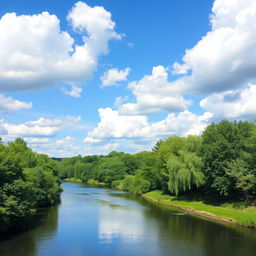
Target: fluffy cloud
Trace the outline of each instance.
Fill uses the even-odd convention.
[[[12,97],[6,97],[2,95],[0,95],[0,112],[3,111],[11,111],[23,109],[28,109],[32,108],[32,103],[30,102],[25,102],[13,99]]]
[[[211,30],[191,49],[187,50],[183,58],[183,64],[174,63],[174,73],[178,74],[191,73],[191,75],[187,75],[182,77],[175,82],[187,92],[189,91],[194,93],[205,94],[235,89],[245,86],[250,82],[256,81],[256,45],[255,43],[256,33],[256,4],[255,0],[235,0],[231,1],[221,0],[215,0],[212,10],[211,21]]]
[[[130,68],[127,68],[123,70],[119,70],[115,68],[111,69],[110,69],[106,72],[105,72],[101,78],[102,83],[102,87],[110,86],[115,85],[119,82],[122,81],[126,81],[129,74],[131,70]]]
[[[97,143],[105,141],[120,139],[125,139],[129,138],[133,140],[137,141],[145,140],[144,143],[148,143],[153,140],[154,141],[160,138],[173,135],[185,136],[188,135],[198,135],[204,130],[207,125],[209,120],[212,116],[212,113],[206,112],[202,115],[197,115],[192,113],[187,110],[176,115],[174,114],[169,114],[164,120],[157,122],[149,123],[147,116],[130,116],[122,115],[117,111],[115,111],[109,108],[104,109],[99,109],[100,119],[98,126],[91,131],[85,139],[84,141],[88,143]]]
[[[51,157],[71,157],[75,155],[89,155],[93,154],[104,155],[108,154],[111,151],[116,150],[120,146],[120,142],[116,141],[117,142],[111,142],[97,145],[93,144],[82,144],[80,140],[76,140],[75,137],[69,136],[65,136],[67,137],[57,139],[55,138],[45,138],[25,137],[24,139],[33,150],[38,153],[48,154]]]
[[[54,136],[59,132],[62,130],[66,129],[70,129],[79,123],[81,119],[80,117],[67,116],[62,118],[56,119],[49,119],[41,118],[37,119],[39,120],[26,122],[22,124],[12,124],[2,121],[2,125],[1,123],[2,128],[6,130],[9,137],[19,137],[17,136],[26,137],[50,137]]]
[[[34,144],[40,144],[49,143],[50,141],[50,139],[48,138],[41,138],[29,137],[25,137],[24,140],[28,143],[33,145]]]
[[[229,91],[222,93],[218,93],[211,95],[204,99],[200,102],[200,106],[208,111],[212,112],[216,118],[240,119],[243,118],[255,118],[256,108],[256,85],[250,85],[244,89],[238,90]]]
[[[121,114],[131,115],[150,114],[154,114],[160,112],[173,112],[184,111],[191,103],[190,101],[185,99],[180,95],[179,88],[173,83],[168,82],[168,74],[166,70],[163,66],[157,66],[152,68],[152,75],[147,75],[138,81],[131,82],[127,88],[131,89],[136,98],[136,103],[129,103],[123,104],[119,106],[119,110]]]
[[[122,37],[114,31],[115,27],[115,23],[111,20],[111,13],[107,12],[103,7],[91,7],[82,2],[77,2],[68,15],[68,19],[72,26],[72,29],[82,37],[82,44],[78,45],[68,32],[61,30],[59,18],[46,12],[35,15],[24,15],[18,16],[14,13],[8,13],[1,17],[0,22],[0,91],[12,91],[43,88],[53,86],[61,83],[78,85],[89,79],[96,68],[99,55],[108,53],[108,42],[112,39],[119,39]],[[77,97],[79,93],[75,86],[69,95]]]
[[[52,157],[69,157],[80,154],[83,152],[83,148],[79,146],[75,145],[74,140],[75,142],[75,138],[71,136],[66,136],[66,137],[59,139],[55,140],[51,138],[24,138],[30,148],[31,147],[35,152],[40,153],[47,154]]]
[[[89,132],[88,136],[89,137],[85,138],[85,142],[96,140],[103,138],[112,137],[118,138],[123,137],[131,137],[136,136],[143,127],[147,125],[147,117],[143,116],[125,116],[119,115],[118,111],[114,111],[110,108],[102,109],[101,107],[99,110],[100,121],[98,125],[93,131]]]
[[[79,87],[73,84],[73,86],[71,83],[71,87],[70,89],[64,88],[61,89],[63,93],[72,97],[76,97],[77,98],[81,97],[82,90],[83,89]]]

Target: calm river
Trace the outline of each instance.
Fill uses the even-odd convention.
[[[142,199],[121,191],[117,191],[107,188],[99,188],[73,183],[63,183],[62,204],[43,213],[39,225],[32,230],[0,242],[0,256],[88,256],[101,255],[136,256],[151,255],[156,256],[160,255],[177,256],[251,256],[256,254],[256,231],[254,230],[217,223],[181,213],[174,209],[168,209],[156,206]]]

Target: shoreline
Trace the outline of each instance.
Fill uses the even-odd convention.
[[[99,182],[95,180],[91,179],[87,180],[89,181],[84,182],[80,179],[76,178],[65,178],[67,179],[63,179],[62,182],[68,182],[72,183],[85,184],[92,185],[107,186],[111,186],[108,184],[103,182]]]
[[[256,229],[256,207],[246,208],[242,210],[231,207],[227,207],[217,206],[206,204],[196,201],[190,201],[174,200],[177,198],[167,195],[163,195],[163,191],[152,191],[140,196],[153,203],[164,206],[178,209],[186,213],[197,216],[207,219],[219,222],[224,223],[235,225],[243,227]]]
[[[231,224],[236,225],[243,226],[243,225],[239,223],[229,219],[222,218],[215,216],[210,213],[194,210],[190,208],[187,208],[179,206],[169,203],[161,202],[161,201],[149,196],[145,194],[142,195],[142,199],[143,198],[150,202],[152,202],[159,205],[165,206],[171,208],[175,208],[180,210],[184,212],[189,214],[194,215],[201,217],[219,222]]]
[[[254,219],[253,223],[247,221],[247,222],[241,220],[240,222],[234,218],[230,218],[226,217],[218,216],[214,213],[207,211],[195,209],[192,207],[186,207],[181,204],[198,204],[199,202],[190,201],[190,202],[174,200],[172,204],[173,197],[167,195],[163,195],[161,191],[152,191],[147,193],[140,195],[139,196],[152,203],[152,204],[156,204],[161,205],[166,207],[175,208],[191,215],[197,216],[205,219],[214,221],[238,226],[243,227],[256,229],[256,211],[255,209],[255,216],[252,217],[254,214],[253,212],[244,212],[237,210],[233,208],[227,208],[223,207],[203,204],[204,207],[210,207],[215,210],[222,211],[222,215],[226,211],[231,211],[235,212],[241,216],[250,215],[249,217]],[[81,183],[91,185],[102,186],[103,184],[96,182],[98,181],[93,180],[93,182],[82,182],[66,180],[68,182]],[[111,187],[111,185],[105,183],[104,186],[108,186],[112,188],[119,190],[124,191],[121,186]],[[125,192],[132,193],[127,191]],[[165,198],[158,198],[163,197]]]

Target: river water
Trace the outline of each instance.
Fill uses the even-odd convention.
[[[256,230],[227,225],[184,214],[174,209],[169,209],[154,205],[141,198],[127,193],[106,188],[100,188],[74,183],[62,183],[63,191],[61,204],[41,213],[40,223],[33,229],[7,239],[0,242],[0,256],[92,256],[96,255],[141,256],[156,256],[160,255],[177,256],[253,256],[256,252]]]

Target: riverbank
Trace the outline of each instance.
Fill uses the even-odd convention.
[[[77,183],[83,183],[81,179],[71,178],[67,178],[62,181],[66,182]]]
[[[216,206],[204,203],[201,201],[192,201],[190,200],[186,201],[183,199],[173,196],[163,194],[163,191],[156,190],[140,195],[147,200],[157,204],[165,206],[179,209],[185,212],[190,214],[195,215],[216,221],[221,222],[243,226],[252,228],[256,228],[256,207],[249,207],[241,209],[236,208],[231,204],[227,204]],[[93,185],[110,186],[109,184],[92,179],[89,179],[85,184]],[[70,178],[63,180],[66,182],[83,183],[81,179]],[[118,185],[113,187],[119,190],[124,190],[122,186]]]
[[[109,186],[109,184],[103,182],[99,182],[99,181],[93,179],[89,179],[85,182],[84,183],[81,179],[73,178],[67,178],[62,181],[66,182],[77,183],[82,183],[92,185],[107,186]]]
[[[227,205],[217,206],[206,204],[200,201],[183,201],[176,197],[167,195],[164,195],[162,191],[153,191],[142,195],[142,197],[157,204],[165,206],[177,208],[190,214],[196,215],[217,221],[222,222],[244,226],[254,228],[256,228],[256,207],[250,207],[242,209],[238,209],[234,208],[231,204]]]

